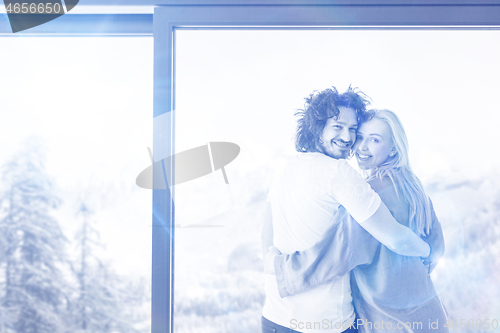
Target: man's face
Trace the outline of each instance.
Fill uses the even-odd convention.
[[[357,121],[356,113],[354,109],[341,106],[338,108],[340,112],[336,120],[334,117],[328,119],[320,136],[320,139],[323,143],[318,147],[320,151],[329,156],[336,159],[344,159],[349,156],[349,151],[356,139]]]

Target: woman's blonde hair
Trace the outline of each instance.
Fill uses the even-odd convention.
[[[402,195],[403,199],[409,204],[409,226],[417,235],[422,236],[428,235],[432,224],[430,201],[424,190],[422,183],[416,176],[411,169],[408,152],[409,147],[407,138],[403,127],[400,120],[392,111],[386,110],[378,110],[374,109],[368,111],[366,121],[373,119],[378,119],[388,124],[391,130],[392,138],[395,148],[395,155],[391,156],[383,163],[371,171],[368,180],[376,178],[382,179],[383,177],[388,176],[395,186],[398,195]]]

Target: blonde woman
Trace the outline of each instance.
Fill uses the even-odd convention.
[[[393,112],[386,110],[370,110],[358,128],[356,142],[353,147],[353,153],[371,186],[379,195],[397,221],[408,227],[431,246],[431,254],[426,258],[401,256],[389,250],[370,235],[343,209],[339,209],[334,217],[332,226],[326,233],[322,240],[309,249],[290,254],[273,256],[274,250],[266,258],[266,267],[274,268],[281,298],[297,294],[338,278],[351,271],[351,284],[353,303],[357,314],[356,327],[360,332],[447,332],[445,311],[435,290],[429,275],[438,260],[444,253],[444,244],[441,226],[421,183],[411,169],[408,156],[408,142],[401,122]]]

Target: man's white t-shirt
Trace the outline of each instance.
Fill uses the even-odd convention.
[[[368,183],[343,159],[333,159],[321,153],[299,153],[296,157],[292,158],[273,182],[267,199],[271,203],[274,233],[274,244],[282,253],[287,254],[307,249],[320,240],[325,232],[331,225],[333,216],[340,205],[344,206],[353,218],[360,223],[364,222],[376,212],[381,202],[380,197],[373,191]],[[273,322],[300,332],[342,332],[354,321],[355,315],[352,303],[349,274],[306,292],[284,298],[280,298],[275,275],[266,275],[265,285],[266,299],[262,316]]]

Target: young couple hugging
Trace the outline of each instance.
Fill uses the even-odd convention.
[[[386,110],[367,110],[368,99],[361,91],[351,88],[340,94],[334,87],[310,95],[306,100],[305,108],[297,112],[298,122],[295,144],[298,154],[288,162],[274,180],[269,193],[264,218],[262,237],[266,276],[265,284],[266,300],[263,310],[262,325],[263,332],[385,332],[425,332],[446,333],[446,315],[429,275],[444,252],[444,242],[441,226],[421,183],[410,168],[407,139],[402,124],[393,112]],[[361,175],[347,163],[347,158],[354,156],[365,177]]]

